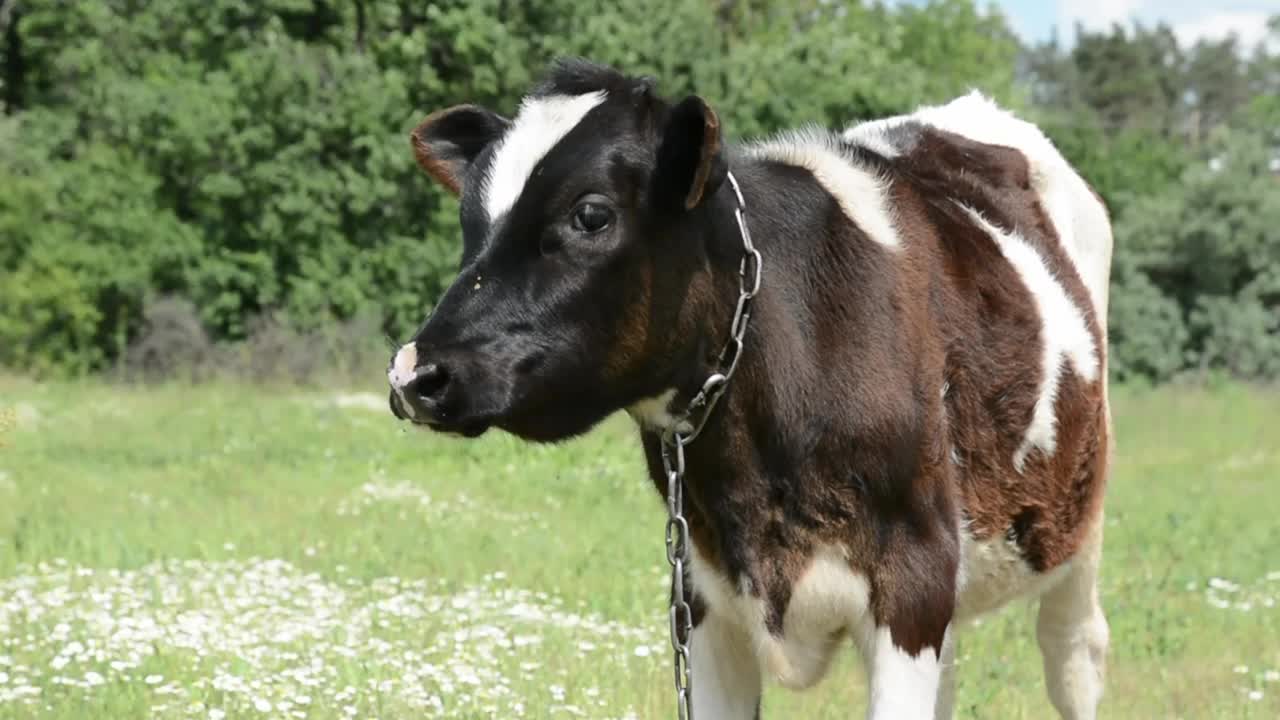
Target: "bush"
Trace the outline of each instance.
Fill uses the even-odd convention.
[[[1189,335],[1177,303],[1166,296],[1141,272],[1117,272],[1111,291],[1109,311],[1109,371],[1112,377],[1122,381],[1144,378],[1157,381],[1169,380],[1187,365],[1186,348]]]
[[[1259,380],[1280,377],[1280,313],[1274,307],[1269,309],[1256,300],[1215,296],[1203,296],[1198,299],[1190,318],[1190,330],[1197,337],[1195,363],[1201,370],[1220,369],[1235,377]]]
[[[194,380],[206,378],[215,371],[214,347],[193,304],[183,298],[163,298],[146,306],[143,312],[144,322],[136,340],[128,346],[122,359],[121,370],[130,379],[154,381],[177,378]]]
[[[248,335],[240,340],[214,342],[203,325],[198,310],[189,301],[179,298],[162,298],[145,304],[143,327],[119,359],[116,370],[121,378],[134,382],[195,381],[223,378],[254,383],[312,386],[329,383],[372,383],[382,376],[391,350],[379,335],[377,315],[365,312],[345,321],[331,321],[314,330],[304,330],[291,323],[283,313],[264,314],[247,321]]]
[[[1271,153],[1256,134],[1238,132],[1218,134],[1211,147],[1213,161],[1190,167],[1178,183],[1155,195],[1138,200],[1116,226],[1116,268],[1111,316],[1112,370],[1120,379],[1138,374],[1164,380],[1181,370],[1221,369],[1243,379],[1280,378],[1280,184],[1266,166]]]
[[[701,92],[719,109],[728,135],[741,138],[809,122],[838,126],[948,99],[975,87],[1033,115],[1116,214],[1116,280],[1112,293],[1112,368],[1118,377],[1164,379],[1201,366],[1252,376],[1275,374],[1273,319],[1280,302],[1280,187],[1266,167],[1275,154],[1280,107],[1274,100],[1280,58],[1260,52],[1247,63],[1186,63],[1169,28],[1087,34],[1068,51],[1051,44],[1024,53],[999,13],[979,13],[971,0],[932,0],[926,4],[673,0],[639,0],[610,7],[568,0],[516,3],[498,0],[312,2],[308,0],[172,0],[168,2],[25,0],[11,5],[10,26],[0,34],[0,303],[0,364],[37,374],[94,372],[122,364],[147,377],[203,364],[202,341],[238,374],[311,379],[325,362],[364,362],[344,350],[347,331],[402,338],[421,322],[455,270],[460,252],[456,202],[417,171],[407,133],[428,111],[474,101],[511,115],[521,93],[554,55],[581,54],[659,78],[667,95]],[[1197,88],[1218,88],[1223,99],[1255,95],[1230,132],[1205,133],[1201,118],[1231,118],[1233,107],[1211,107]],[[298,347],[327,348],[317,355],[290,355]]]
[[[144,374],[169,372],[193,358],[170,358],[155,341],[157,318],[143,314],[156,297],[180,297],[215,344],[246,340],[283,350],[321,332],[330,322],[372,322],[380,332],[403,338],[427,313],[453,272],[460,254],[456,203],[415,168],[407,133],[428,112],[459,102],[481,102],[507,114],[553,54],[580,53],[660,77],[669,95],[699,90],[722,108],[729,131],[740,136],[805,121],[851,122],[857,116],[907,110],[912,104],[963,92],[980,70],[995,95],[1011,95],[1015,40],[999,17],[983,17],[966,0],[933,3],[934,11],[766,2],[721,6],[699,0],[640,0],[610,10],[572,1],[445,0],[437,3],[177,0],[163,3],[27,0],[19,4],[12,31],[0,36],[0,80],[10,117],[0,117],[0,363],[37,372],[83,373],[125,362]],[[279,356],[280,366],[258,367],[251,374],[311,376],[309,359]],[[266,352],[252,352],[252,364],[277,362]],[[929,54],[918,51],[921,38],[938,37]],[[838,86],[823,79],[837,71],[848,83]]]

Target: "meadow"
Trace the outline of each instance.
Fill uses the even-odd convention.
[[[222,383],[130,387],[90,381],[43,384],[0,376],[0,718],[663,718],[671,716],[661,507],[644,474],[634,430],[625,416],[612,418],[587,437],[558,446],[529,446],[497,432],[470,443],[430,435],[393,422],[375,380],[362,392],[274,389]],[[1280,393],[1229,384],[1214,388],[1114,389],[1119,458],[1109,487],[1103,596],[1114,638],[1103,718],[1280,718]],[[1051,718],[1033,635],[1034,607],[1022,603],[981,621],[959,636],[959,718]],[[863,714],[864,681],[851,649],[821,686],[802,696],[771,688],[764,702],[765,718],[850,718]]]

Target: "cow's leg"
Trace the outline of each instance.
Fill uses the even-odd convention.
[[[868,720],[934,720],[943,678],[942,654],[952,635],[959,567],[958,529],[947,519],[955,516],[948,512],[922,513],[903,525],[904,531],[887,544],[877,568],[872,588],[874,626],[869,624],[854,636],[867,663],[870,697]]]
[[[1100,530],[1097,539],[1078,554],[1066,576],[1041,597],[1037,626],[1037,637],[1043,658],[1048,692],[1053,704],[1065,720],[1094,720],[1103,691],[1105,670],[1105,657],[1109,640],[1108,626],[1098,600],[1097,577],[1101,551]]]
[[[934,714],[934,720],[951,720],[953,716],[955,699],[956,681],[955,672],[956,634],[953,628],[944,641],[940,659],[941,669],[937,699]]]
[[[941,686],[942,666],[939,656],[939,644],[944,644],[941,637],[933,647],[926,646],[914,653],[904,649],[895,642],[888,627],[875,629],[866,650],[870,689],[869,720],[933,720]]]
[[[751,720],[758,717],[761,692],[761,672],[750,642],[745,633],[735,625],[713,612],[709,612],[693,630],[691,639],[692,711],[694,720]]]

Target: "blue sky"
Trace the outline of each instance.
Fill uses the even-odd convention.
[[[1271,15],[1280,14],[1280,0],[977,0],[980,6],[996,5],[1004,12],[1017,32],[1029,41],[1047,40],[1053,27],[1057,25],[1060,38],[1069,44],[1076,20],[1091,29],[1107,28],[1114,22],[1125,24],[1134,19],[1152,27],[1161,20],[1171,25],[1182,42],[1193,42],[1199,38],[1219,38],[1234,30],[1249,47],[1265,36],[1265,20]]]

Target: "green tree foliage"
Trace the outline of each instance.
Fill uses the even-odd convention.
[[[1264,164],[1280,143],[1280,62],[1265,46],[1247,52],[1229,41],[1181,48],[1167,27],[1082,33],[1075,44],[1020,48],[1003,17],[966,0],[892,3],[811,0],[637,0],[607,8],[574,0],[171,0],[147,3],[131,0],[0,0],[0,364],[37,372],[88,373],[111,365],[138,338],[148,305],[163,296],[183,299],[215,340],[243,338],[259,316],[281,317],[300,330],[373,315],[390,335],[402,336],[419,323],[458,262],[457,203],[415,168],[407,133],[426,113],[458,102],[480,102],[511,115],[522,92],[557,54],[583,55],[657,77],[666,94],[701,93],[718,108],[729,134],[742,139],[809,122],[837,126],[937,103],[976,87],[1035,117],[1107,201],[1117,221],[1117,264],[1112,303],[1113,369],[1122,376],[1167,377],[1189,368],[1219,368],[1251,377],[1276,375],[1275,185]]]
[[[1280,297],[1280,214],[1280,59],[1265,44],[1246,52],[1234,37],[1180,48],[1169,28],[1113,28],[1107,32],[1081,33],[1069,52],[1053,42],[1026,52],[1027,80],[1042,125],[1108,203],[1113,215],[1116,242],[1110,315],[1112,372],[1119,378],[1165,379],[1186,371],[1221,371],[1251,379],[1280,377]],[[1270,22],[1274,38],[1280,39],[1279,16]]]
[[[458,102],[483,102],[511,114],[522,92],[555,54],[580,54],[660,77],[667,93],[703,92],[721,107],[731,133],[750,136],[805,121],[835,123],[908,109],[922,99],[940,100],[963,89],[982,67],[1011,67],[1017,47],[1001,20],[977,14],[968,2],[948,0],[922,10],[819,3],[637,0],[606,11],[572,0],[514,4],[505,0],[355,0],[172,0],[163,3],[9,0],[0,58],[6,112],[0,136],[0,363],[40,371],[89,371],[109,365],[138,331],[147,302],[162,295],[187,298],[215,338],[241,338],[255,315],[280,312],[302,328],[374,310],[388,333],[402,335],[419,322],[454,266],[459,251],[455,202],[416,171],[407,141],[408,130],[427,112]],[[1013,85],[1011,72],[992,75],[986,89],[1007,98]]]
[[[1116,289],[1117,295],[1134,294],[1120,303],[1112,317],[1131,334],[1122,340],[1139,345],[1161,359],[1144,359],[1118,342],[1125,354],[1115,358],[1116,370],[1122,374],[1166,375],[1181,368],[1220,369],[1245,378],[1280,377],[1280,178],[1271,172],[1269,147],[1260,135],[1241,131],[1222,131],[1210,140],[1212,162],[1190,166],[1179,183],[1165,192],[1144,198],[1134,205],[1115,230],[1123,244],[1124,274]],[[1140,317],[1144,323],[1129,323]]]

